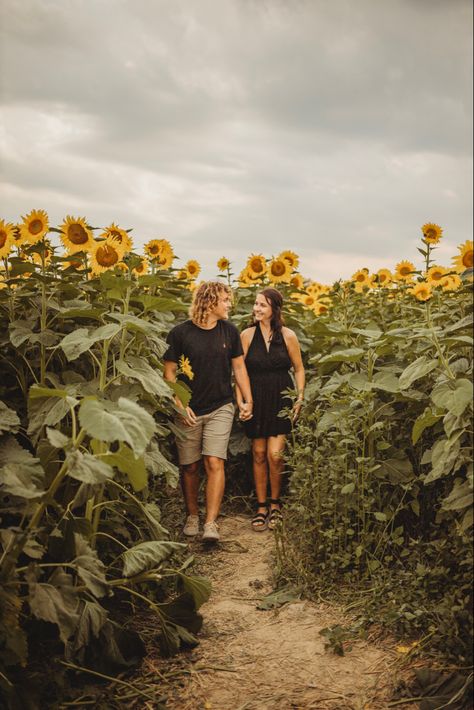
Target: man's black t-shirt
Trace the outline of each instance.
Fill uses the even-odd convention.
[[[197,415],[206,414],[234,400],[231,383],[231,359],[243,354],[239,333],[234,325],[225,320],[218,320],[215,327],[209,330],[198,327],[190,319],[172,328],[167,337],[168,348],[163,357],[164,360],[179,363],[181,356],[188,358],[194,376],[191,380],[180,372],[179,377],[191,388],[192,395],[189,405]]]

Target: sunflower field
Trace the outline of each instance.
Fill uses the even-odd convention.
[[[178,267],[172,246],[166,238],[151,239],[138,254],[130,232],[113,223],[105,229],[93,228],[85,218],[67,216],[61,225],[51,226],[45,210],[33,210],[16,225],[0,219],[0,520],[0,692],[13,708],[25,701],[17,682],[45,649],[63,659],[64,667],[91,668],[106,674],[131,666],[144,655],[143,642],[129,622],[137,605],[153,615],[162,652],[168,655],[195,644],[202,620],[198,607],[210,597],[209,581],[193,574],[185,545],[173,539],[162,517],[179,479],[173,446],[175,394],[186,404],[190,395],[185,385],[164,381],[162,361],[167,331],[186,314],[202,267],[196,259]],[[363,619],[414,639],[420,649],[439,649],[448,657],[470,663],[472,530],[472,241],[460,245],[449,267],[436,264],[433,256],[444,231],[435,223],[422,225],[419,265],[407,260],[373,274],[362,268],[349,280],[323,285],[300,274],[298,255],[289,250],[270,258],[252,253],[238,275],[225,255],[217,262],[218,277],[234,288],[234,323],[247,325],[256,291],[263,285],[277,286],[284,294],[286,324],[296,331],[302,347],[308,378],[304,409],[287,450],[288,487],[285,524],[277,536],[278,575],[299,585],[310,596],[350,588]],[[241,458],[246,445],[238,421],[231,440],[231,455]]]

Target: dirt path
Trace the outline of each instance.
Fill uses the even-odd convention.
[[[200,542],[192,543],[191,548],[198,555],[206,574],[212,581],[213,593],[209,602],[201,608],[204,618],[199,647],[192,651],[190,673],[183,687],[176,690],[170,705],[174,710],[271,710],[322,709],[378,710],[386,707],[393,683],[396,654],[388,643],[355,642],[343,658],[325,650],[324,639],[319,633],[320,629],[338,623],[349,623],[332,607],[299,600],[268,611],[257,610],[258,600],[272,591],[270,562],[274,545],[272,532],[258,533],[251,531],[248,518],[240,515],[221,519],[222,544],[206,551]]]

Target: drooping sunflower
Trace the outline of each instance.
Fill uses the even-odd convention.
[[[421,301],[425,301],[429,300],[432,296],[432,292],[431,285],[425,281],[423,281],[416,284],[407,291],[418,300]]]
[[[185,269],[182,269],[178,271],[176,275],[176,278],[180,280],[186,280],[188,277],[187,273]]]
[[[189,279],[196,279],[199,274],[201,270],[201,265],[195,260],[189,260],[184,266],[184,270],[185,270]]]
[[[445,267],[435,265],[430,268],[427,272],[425,277],[427,282],[433,287],[437,287],[440,286],[444,276],[449,272]]]
[[[299,256],[291,250],[285,250],[279,254],[277,258],[282,259],[288,262],[292,270],[294,270],[298,267],[299,263]]]
[[[247,260],[246,269],[250,278],[254,278],[255,279],[263,277],[266,271],[267,266],[265,257],[260,254],[251,254]]]
[[[377,282],[380,287],[386,287],[392,282],[393,278],[391,271],[388,269],[379,269],[376,274],[377,278]]]
[[[288,262],[284,259],[276,257],[269,262],[267,269],[267,275],[269,280],[272,284],[283,283],[289,283],[292,270]]]
[[[454,265],[454,269],[459,273],[463,273],[467,269],[473,268],[473,258],[474,254],[473,249],[473,240],[468,240],[462,244],[458,246],[459,254],[455,256],[452,260]]]
[[[68,253],[72,254],[81,251],[87,251],[92,248],[94,241],[92,233],[83,217],[76,218],[68,215],[60,227],[61,233],[60,237],[63,244]]]
[[[4,258],[8,256],[12,246],[15,242],[15,229],[14,224],[5,222],[3,219],[0,219],[0,258]]]
[[[299,290],[303,290],[304,288],[304,280],[302,275],[300,274],[293,274],[293,275],[290,280],[290,285],[295,288]]]
[[[50,239],[44,239],[44,250],[41,246],[43,254],[34,251],[31,255],[32,260],[37,264],[41,265],[44,258],[44,264],[47,265],[51,262],[51,259],[54,253],[54,250],[51,243]]]
[[[144,247],[146,253],[157,269],[168,269],[172,264],[174,257],[173,251],[171,245],[167,239],[151,239]]]
[[[369,288],[371,285],[371,281],[369,275],[368,269],[364,268],[355,272],[352,276],[352,281],[355,285],[355,290],[358,294],[364,292],[364,288]]]
[[[121,245],[123,249],[123,254],[128,253],[132,250],[133,246],[132,240],[128,233],[123,229],[113,223],[110,226],[106,227],[104,231],[100,236],[105,239],[112,239],[116,241]]]
[[[121,261],[114,265],[116,269],[125,273],[128,273],[129,271],[128,265],[125,262]]]
[[[426,243],[430,244],[434,244],[438,243],[443,233],[443,229],[439,225],[431,223],[426,223],[421,227],[423,234],[423,238]]]
[[[146,258],[142,258],[139,264],[133,268],[132,273],[137,276],[141,276],[146,274],[148,272],[149,268],[149,263],[147,259]]]
[[[415,267],[413,263],[407,260],[403,260],[397,264],[395,270],[394,277],[397,281],[406,282],[404,283],[412,282],[414,277],[413,272],[415,271]]]
[[[21,244],[35,244],[47,234],[49,230],[49,219],[47,213],[43,210],[33,210],[21,219],[24,221],[20,224]]]
[[[217,265],[219,271],[223,272],[228,270],[230,266],[230,260],[226,257],[222,257],[218,260]]]
[[[90,261],[92,272],[94,276],[116,267],[121,260],[123,255],[118,243],[112,240],[104,240],[102,241],[95,241],[90,251]]]
[[[458,274],[452,274],[452,273],[445,276],[441,281],[441,286],[444,291],[455,291],[459,289],[462,284],[462,280]]]

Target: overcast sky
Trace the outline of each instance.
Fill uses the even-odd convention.
[[[226,254],[240,271],[251,251],[271,256],[287,248],[300,253],[302,274],[326,282],[351,275],[358,267],[393,267],[402,257],[416,260],[422,224],[430,220],[443,226],[446,234],[436,260],[447,265],[458,244],[472,237],[472,4],[470,0],[0,0],[1,123],[1,216],[14,222],[33,208],[46,209],[54,226],[68,214],[86,217],[90,225],[132,227],[136,246],[154,237],[168,237],[181,261],[197,257],[207,278],[216,275],[215,261]]]

